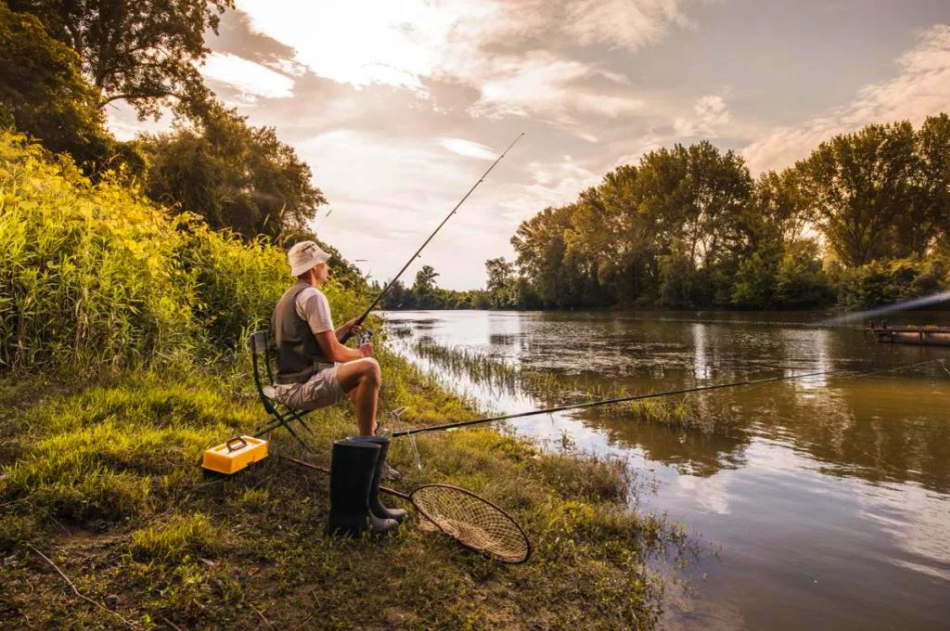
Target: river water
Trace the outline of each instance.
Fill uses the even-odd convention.
[[[639,480],[649,479],[655,492],[641,493],[639,509],[664,512],[719,554],[703,553],[685,572],[689,590],[671,589],[662,624],[671,629],[725,629],[950,630],[950,373],[938,362],[913,369],[862,377],[818,377],[688,395],[691,402],[739,418],[742,428],[722,436],[631,421],[599,409],[523,419],[509,424],[515,431],[553,446],[568,444],[577,449],[627,458]],[[945,358],[950,369],[950,348],[876,344],[857,329],[813,327],[824,315],[804,313],[687,313],[635,314],[565,312],[407,311],[385,313],[388,331],[400,333],[398,348],[430,371],[438,368],[412,352],[412,342],[421,341],[467,350],[535,372],[546,372],[613,391],[648,392],[797,373],[846,369],[869,370]],[[522,390],[503,394],[458,375],[449,379],[451,385],[499,413],[525,411],[553,402]],[[950,313],[902,316],[901,321],[950,324]]]

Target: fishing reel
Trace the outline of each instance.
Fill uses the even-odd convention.
[[[357,334],[356,342],[358,347],[370,342],[375,333],[373,330],[365,329]]]

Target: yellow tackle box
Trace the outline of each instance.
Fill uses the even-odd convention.
[[[241,436],[230,439],[225,443],[205,451],[203,456],[202,467],[207,470],[229,475],[236,473],[251,464],[267,457],[267,441],[249,436]]]

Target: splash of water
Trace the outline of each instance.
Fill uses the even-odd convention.
[[[950,291],[946,291],[929,296],[880,307],[865,311],[846,314],[819,322],[817,326],[834,326],[846,323],[894,312],[916,309],[941,303],[950,300]]]

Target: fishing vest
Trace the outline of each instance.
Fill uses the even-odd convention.
[[[309,323],[298,315],[296,308],[296,297],[304,290],[312,286],[306,283],[298,282],[285,292],[279,301],[273,313],[271,324],[273,337],[277,350],[276,372],[275,383],[280,384],[303,383],[318,372],[332,366],[333,362],[324,356],[310,328]]]

